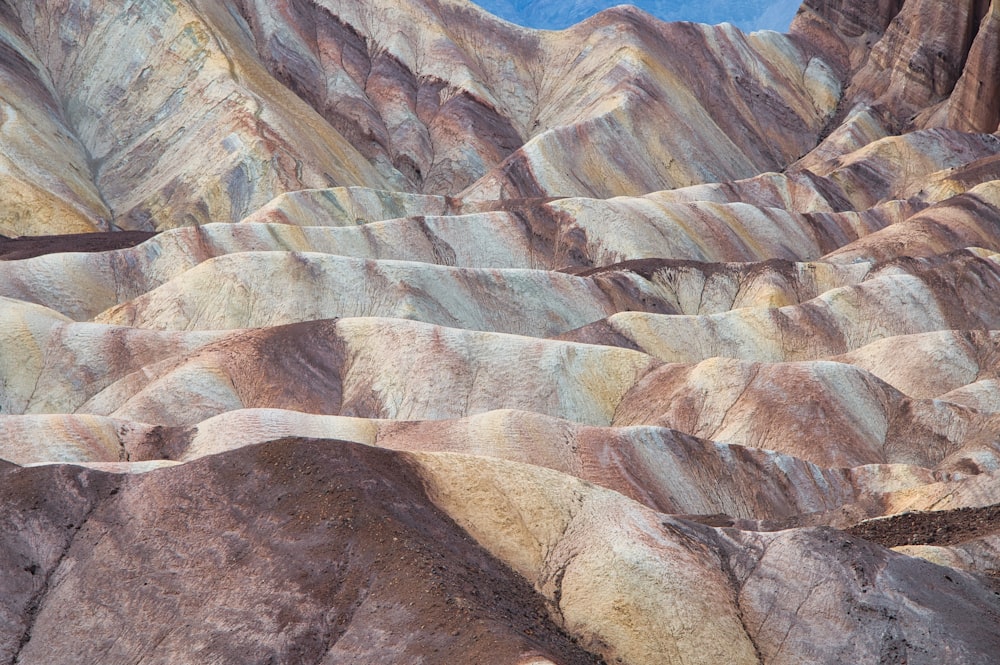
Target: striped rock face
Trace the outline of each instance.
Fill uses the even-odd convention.
[[[660,21],[627,6],[606,11],[563,31],[530,31],[496,19],[465,0],[1,0],[0,14],[0,664],[157,663],[480,663],[495,665],[791,663],[992,663],[1000,651],[1000,295],[1000,4],[986,0],[806,0],[787,35]]]

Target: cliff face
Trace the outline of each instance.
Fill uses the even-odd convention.
[[[1000,531],[994,518],[1000,499],[1000,116],[996,3],[974,0],[806,0],[788,35],[662,22],[623,6],[556,33],[516,28],[461,0],[115,0],[0,1],[0,460],[0,663],[592,663],[989,663],[1000,648]]]
[[[822,34],[829,43],[823,45],[835,53],[846,54],[850,76],[842,106],[847,108],[860,104],[875,106],[895,132],[930,127],[947,127],[973,132],[995,132],[998,127],[996,77],[992,75],[996,65],[997,5],[990,0],[975,0],[945,5],[933,2],[882,1],[876,2],[826,3],[805,2],[792,28],[793,33],[809,39]]]

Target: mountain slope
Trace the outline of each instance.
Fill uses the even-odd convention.
[[[0,460],[0,663],[218,663],[479,662],[518,665],[581,663],[989,663],[998,648],[1000,534],[991,517],[1000,503],[1000,146],[995,79],[998,4],[984,1],[806,0],[787,35],[656,20],[638,9],[615,7],[557,33],[516,27],[463,0],[149,0],[1,0],[0,235],[0,265]]]

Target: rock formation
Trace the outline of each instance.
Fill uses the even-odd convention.
[[[805,0],[788,35],[662,21],[621,6],[559,32],[523,30],[460,0],[39,0],[0,0],[0,490],[0,663],[499,663],[992,663],[1000,642],[1000,171],[999,10],[990,0]]]

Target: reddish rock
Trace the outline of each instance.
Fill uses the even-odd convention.
[[[17,528],[3,530],[0,544],[2,575],[0,651],[8,662],[52,664],[109,661],[127,657],[162,662],[190,662],[207,659],[230,663],[441,662],[522,663],[544,658],[569,665],[598,662],[551,622],[542,600],[523,579],[485,551],[428,500],[415,473],[394,453],[344,443],[335,452],[325,443],[289,440],[243,450],[234,456],[210,458],[163,473],[124,477],[70,468],[2,469],[0,522]]]
[[[37,469],[0,463],[0,663],[454,663],[545,665],[576,663],[990,663],[999,650],[997,594],[985,576],[1000,571],[996,475],[1000,464],[1000,166],[997,4],[986,0],[806,0],[788,35],[657,21],[633,7],[612,8],[562,32],[529,31],[493,18],[465,0],[184,0],[144,2],[0,1],[0,456]],[[832,526],[902,549],[893,553]]]

